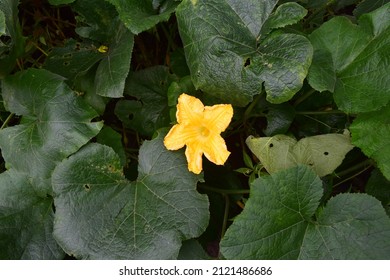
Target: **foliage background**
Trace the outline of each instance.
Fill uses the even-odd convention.
[[[388,259],[390,255],[390,109],[390,5],[387,0],[292,1],[176,0],[100,0],[0,0],[0,77],[1,81],[0,130],[1,165],[0,184],[0,259],[207,259],[216,258],[239,259]],[[200,177],[188,172],[183,150],[172,152],[165,149],[162,140],[169,127],[174,124],[177,97],[183,92],[199,97],[206,105],[229,103],[234,105],[234,119],[223,135],[231,154],[225,166],[216,166],[206,161]],[[300,138],[330,133],[340,133],[348,128],[355,147],[332,174],[319,178],[309,167],[302,165],[268,175],[258,160],[244,143],[248,135],[269,136],[284,134]]]

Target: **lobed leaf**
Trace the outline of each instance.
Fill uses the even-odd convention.
[[[51,188],[49,179],[56,164],[76,151],[98,133],[102,126],[102,122],[90,122],[96,115],[95,111],[84,102],[81,98],[76,96],[65,83],[63,78],[45,70],[33,69],[32,68],[7,77],[2,81],[3,97],[6,109],[18,115],[22,115],[21,121],[19,125],[6,128],[0,131],[0,145],[3,157],[7,163],[16,171],[29,174],[30,178],[34,181],[33,185],[38,193],[51,193]]]
[[[349,113],[367,112],[380,109],[390,101],[390,70],[388,56],[390,49],[390,20],[388,16],[390,12],[390,3],[368,14],[359,17],[359,25],[355,25],[345,17],[336,17],[330,20],[314,31],[309,37],[314,49],[313,61],[308,78],[310,85],[318,91],[328,90],[334,93],[334,99],[338,107],[342,110]]]
[[[183,42],[187,61],[194,84],[198,88],[228,103],[240,106],[244,106],[252,100],[253,96],[261,93],[263,82],[267,93],[267,100],[273,103],[281,103],[289,100],[301,87],[311,62],[312,50],[310,42],[302,35],[273,33],[263,39],[261,32],[277,1],[197,0],[199,1],[184,0],[178,7],[176,12],[181,38]],[[281,26],[294,21],[293,19],[282,22],[276,15],[273,22],[268,28]]]
[[[330,199],[325,207],[314,216],[322,195],[322,182],[307,166],[298,166],[278,172],[270,176],[262,177],[254,181],[251,187],[251,193],[242,213],[234,219],[233,223],[228,229],[221,243],[221,252],[227,259],[388,259],[390,255],[390,221],[379,201],[372,197],[365,194],[341,194]]]
[[[54,235],[66,252],[79,258],[90,259],[172,259],[177,258],[182,241],[199,236],[206,228],[208,221],[208,198],[196,192],[196,183],[200,178],[187,171],[187,163],[182,153],[166,151],[162,141],[162,135],[151,141],[145,141],[140,150],[139,156],[138,179],[131,183],[123,176],[119,158],[111,148],[97,144],[91,144],[86,146],[77,153],[59,164],[53,174],[52,181],[54,186],[56,211],[54,231]]]

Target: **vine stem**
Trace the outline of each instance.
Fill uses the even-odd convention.
[[[199,188],[213,192],[222,194],[226,195],[233,194],[249,194],[251,190],[247,189],[234,190],[228,189],[221,189],[208,186],[199,184]]]
[[[374,161],[371,159],[367,159],[351,167],[340,172],[336,174],[338,178],[339,177],[342,177],[347,175],[351,173],[357,171],[355,170],[359,170],[364,167],[364,169],[365,171],[367,166],[368,168],[374,165]]]
[[[295,107],[311,96],[316,90],[314,89],[312,89],[310,90],[305,93],[294,102],[294,107]]]
[[[345,112],[338,110],[331,110],[327,111],[300,111],[296,112],[296,114],[307,115],[317,115],[334,114],[345,114]]]
[[[4,122],[0,128],[0,130],[4,129],[8,124],[15,114],[13,113],[11,113]]]
[[[223,220],[221,231],[221,239],[222,239],[226,231],[227,227],[228,217],[230,205],[230,200],[228,195],[227,194],[223,194],[223,196],[225,200],[225,206]]]

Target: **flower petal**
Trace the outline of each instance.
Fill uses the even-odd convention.
[[[228,126],[233,116],[233,109],[231,105],[229,104],[217,104],[219,105],[209,106],[205,106],[204,115],[204,122],[208,129],[218,134],[224,131]]]
[[[190,143],[192,144],[188,144],[185,153],[187,159],[188,165],[188,170],[196,174],[199,174],[202,170],[202,158],[203,152],[199,144],[197,143]]]
[[[178,123],[182,123],[199,122],[202,117],[204,109],[204,106],[202,102],[198,99],[192,96],[191,96],[184,93],[179,96],[177,107],[176,118],[178,122]]]
[[[184,125],[180,124],[175,124],[170,130],[164,139],[164,143],[165,147],[169,150],[177,150],[181,148],[189,142],[196,137],[197,131],[196,131],[190,126],[188,127]]]
[[[224,139],[218,134],[213,135],[215,136],[209,138],[209,140],[206,144],[202,146],[202,149],[207,159],[214,163],[218,165],[223,165],[226,161],[230,154],[230,153],[227,149]]]

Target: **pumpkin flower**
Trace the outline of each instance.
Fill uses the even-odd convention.
[[[227,149],[224,139],[219,135],[228,127],[233,115],[233,107],[229,104],[220,104],[212,106],[204,106],[202,102],[196,98],[183,93],[179,96],[176,115],[178,124],[174,125],[164,139],[164,145],[169,150],[177,150],[186,146],[185,154],[187,159],[189,171],[198,174],[202,171],[202,155],[204,154],[208,160],[218,165],[223,165],[231,153]]]

